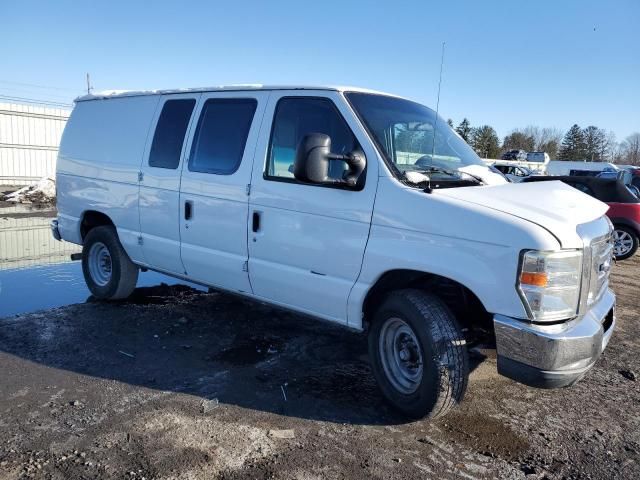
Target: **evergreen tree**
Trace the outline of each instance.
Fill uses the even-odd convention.
[[[603,161],[604,153],[606,149],[607,139],[607,133],[595,126],[589,126],[583,130],[584,152],[586,160],[591,161]]]
[[[472,135],[472,129],[469,120],[465,117],[460,124],[456,128],[456,132],[468,143],[470,143]]]
[[[447,121],[447,124],[452,128],[454,128],[454,126],[453,122],[451,118],[450,117]]]
[[[559,143],[556,139],[551,139],[539,145],[537,150],[540,151],[545,152],[549,155],[550,159],[555,160],[558,155]]]
[[[504,138],[503,146],[503,150],[524,150],[528,152],[535,150],[535,138],[532,136],[522,132],[516,130],[511,133]]]
[[[565,135],[562,141],[559,153],[559,160],[584,160],[585,156],[584,137],[583,132],[577,124],[574,124]]]
[[[472,145],[477,154],[483,158],[497,158],[500,153],[500,142],[496,132],[491,126],[485,125],[474,130],[472,141]]]

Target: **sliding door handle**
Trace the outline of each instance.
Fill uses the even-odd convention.
[[[191,220],[193,216],[193,205],[192,201],[185,201],[184,210],[184,216],[185,220]]]
[[[259,231],[261,226],[261,213],[256,211],[253,212],[252,221],[252,231],[255,233]]]

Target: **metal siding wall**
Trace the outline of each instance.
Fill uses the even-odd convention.
[[[43,177],[54,177],[57,154],[61,136],[69,116],[70,110],[59,108],[53,108],[42,106],[5,103],[0,103],[0,184],[26,185]]]
[[[9,218],[4,221],[3,227],[0,231],[0,270],[21,268],[26,266],[68,262],[71,253],[79,252],[81,247],[74,244],[55,240],[51,234],[49,218]]]

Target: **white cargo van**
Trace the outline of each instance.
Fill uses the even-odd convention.
[[[606,171],[609,172],[616,172],[620,170],[616,165],[606,162],[571,161],[554,160],[547,163],[546,173],[551,176],[562,176],[585,175],[591,174],[595,176],[600,172]]]
[[[371,365],[384,396],[410,417],[442,415],[463,398],[469,371],[467,348],[487,336],[496,343],[498,373],[538,388],[574,384],[593,366],[609,340],[615,325],[615,297],[608,287],[611,264],[611,224],[604,215],[608,206],[560,182],[512,184],[483,164],[471,148],[428,107],[394,96],[353,88],[297,87],[231,87],[221,88],[126,93],[79,98],[64,131],[57,164],[58,218],[51,223],[54,236],[83,246],[83,269],[89,290],[100,299],[125,298],[133,291],[140,268],[151,269],[368,332]]]
[[[527,152],[526,161],[529,162],[547,164],[549,163],[550,159],[549,155],[545,152],[537,151],[533,151],[535,152]]]

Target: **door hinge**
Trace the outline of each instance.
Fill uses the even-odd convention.
[[[144,173],[141,171],[139,171],[138,174],[138,181],[141,182],[143,181],[144,177]]]
[[[138,245],[143,245],[143,238],[142,236],[138,236],[137,242],[138,240]]]
[[[248,263],[246,260],[243,264],[243,270],[244,272],[248,272]]]
[[[247,184],[246,187],[246,195],[249,196],[251,192],[251,184]]]

